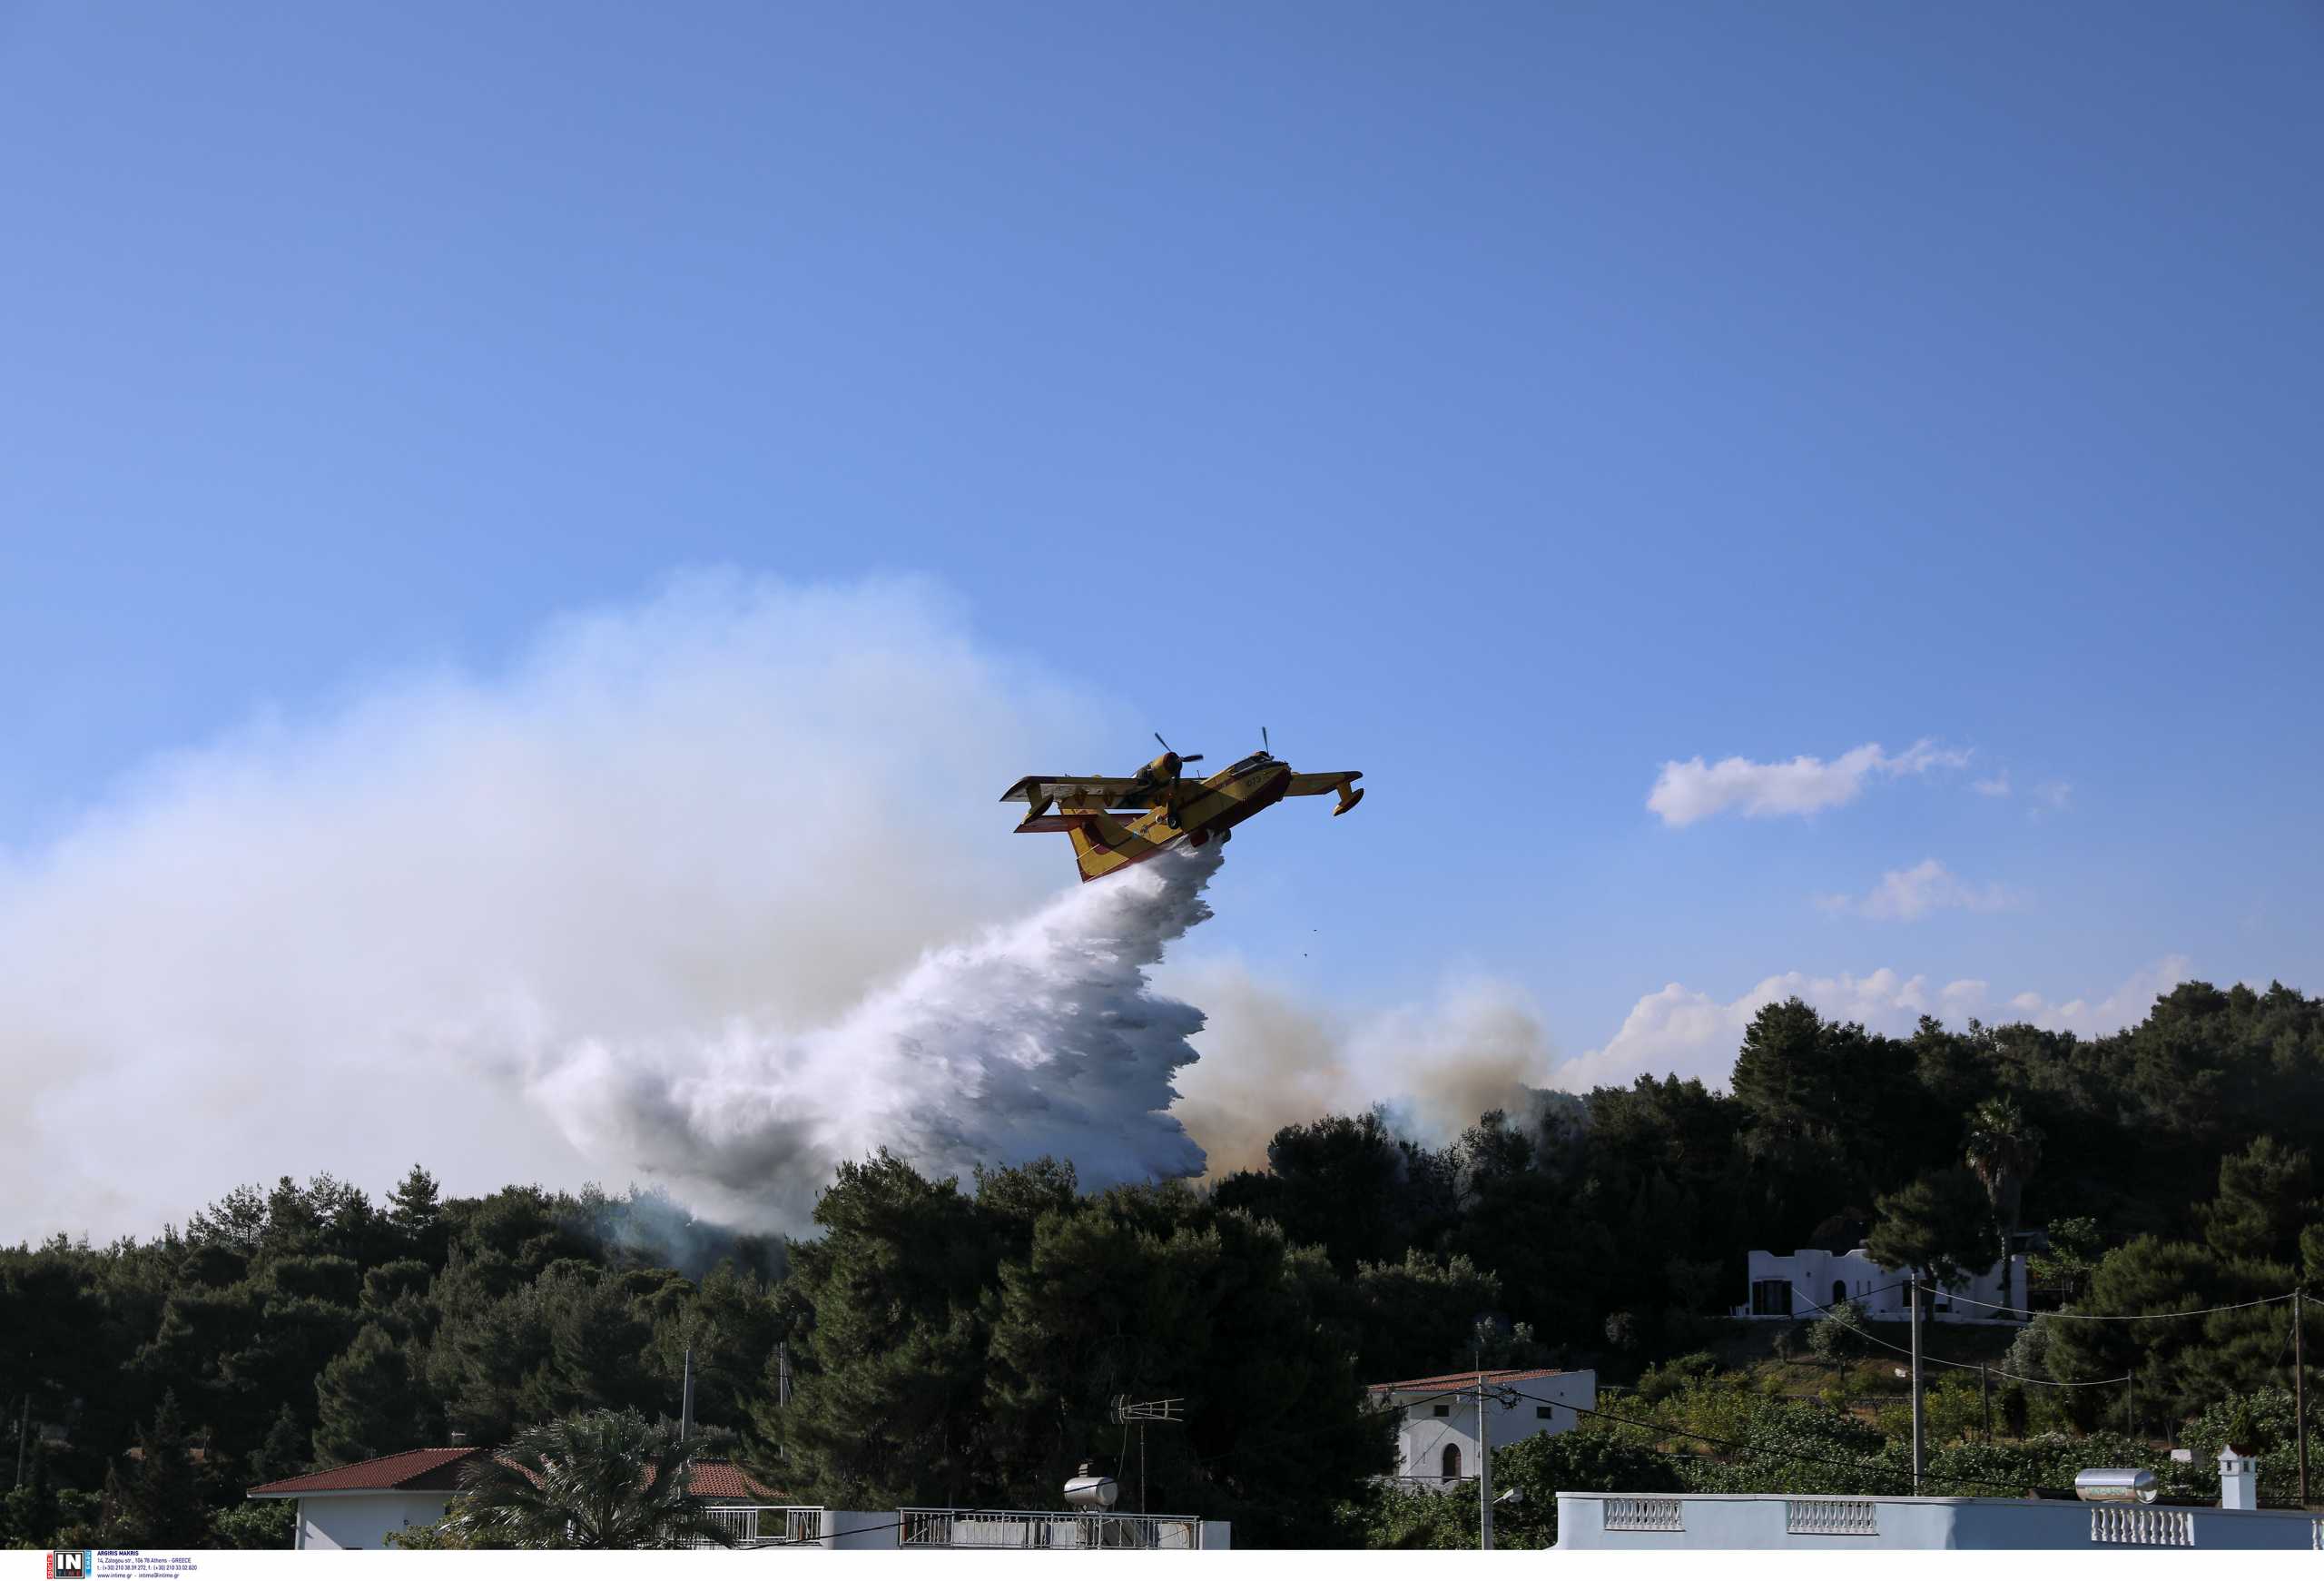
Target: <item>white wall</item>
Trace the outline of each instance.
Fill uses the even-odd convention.
[[[2161,1506],[2105,1507],[2069,1500],[1924,1497],[1886,1497],[1859,1500],[1799,1499],[1776,1495],[1613,1495],[1559,1494],[1559,1548],[1621,1550],[1794,1550],[1824,1554],[1871,1549],[2123,1550],[2164,1545],[2108,1543],[2093,1538],[2093,1515],[2102,1519],[2136,1510],[2144,1523],[2159,1527],[2183,1520],[2193,1549],[2309,1549],[2324,1525],[2301,1511],[2227,1511]],[[1794,1533],[1789,1507],[1794,1504],[1871,1506],[1876,1533],[1866,1536]],[[1607,1529],[1606,1511],[1624,1500],[1675,1501],[1679,1510],[1679,1530]]]
[[[1745,1300],[1734,1309],[1737,1316],[1752,1317],[1751,1287],[1765,1280],[1787,1279],[1793,1286],[1793,1319],[1813,1320],[1835,1304],[1835,1284],[1845,1287],[1846,1299],[1859,1301],[1872,1317],[1909,1319],[1908,1291],[1900,1285],[1909,1276],[1903,1270],[1883,1270],[1859,1248],[1845,1253],[1810,1248],[1782,1254],[1755,1249],[1748,1253]],[[1935,1321],[2005,1321],[1999,1306],[2023,1310],[2026,1293],[2025,1258],[2021,1254],[2009,1258],[2006,1275],[2001,1263],[1960,1283],[1944,1288],[1928,1316]],[[1952,1292],[1993,1305],[1948,1300]]]
[[[385,1537],[408,1526],[431,1524],[444,1516],[450,1496],[448,1492],[412,1492],[383,1490],[305,1496],[297,1499],[295,1546],[310,1549],[379,1549],[385,1546]]]
[[[1460,1448],[1462,1477],[1477,1476],[1477,1407],[1473,1395],[1436,1399],[1418,1392],[1396,1398],[1403,1407],[1399,1429],[1399,1477],[1434,1478],[1442,1475],[1443,1448],[1449,1444]],[[1541,1433],[1557,1434],[1571,1430],[1580,1420],[1571,1405],[1595,1408],[1597,1398],[1595,1371],[1578,1371],[1524,1380],[1512,1386],[1524,1396],[1512,1407],[1487,1398],[1484,1422],[1492,1446],[1502,1447]],[[1433,1415],[1438,1404],[1449,1408],[1446,1417]]]

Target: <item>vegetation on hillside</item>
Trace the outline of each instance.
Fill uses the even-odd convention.
[[[1745,1034],[1728,1093],[1669,1077],[1489,1116],[1448,1147],[1417,1145],[1376,1115],[1331,1116],[1277,1134],[1265,1171],[1089,1193],[1053,1161],[935,1182],[886,1155],[849,1164],[821,1200],[813,1235],[783,1243],[697,1225],[663,1199],[522,1188],[448,1201],[419,1168],[382,1203],[330,1178],[238,1191],[156,1240],[0,1250],[0,1397],[36,1428],[4,1518],[14,1543],[265,1542],[282,1521],[241,1501],[253,1483],[466,1434],[481,1444],[590,1411],[675,1414],[685,1350],[694,1350],[699,1419],[739,1435],[738,1454],[803,1503],[1051,1505],[1079,1460],[1121,1463],[1128,1440],[1107,1412],[1114,1395],[1184,1398],[1186,1423],[1147,1433],[1147,1502],[1237,1521],[1241,1541],[1433,1540],[1450,1516],[1374,1495],[1369,1478],[1389,1466],[1390,1425],[1364,1410],[1361,1385],[1483,1362],[1595,1365],[1654,1418],[1565,1449],[1528,1448],[1512,1477],[1645,1476],[1646,1456],[1695,1487],[1888,1474],[1895,1424],[1849,1393],[1886,1361],[1876,1325],[1757,1326],[1787,1349],[1750,1377],[1674,1359],[1720,1346],[1749,1249],[1854,1244],[1922,1269],[1989,1264],[2013,1224],[2049,1227],[2036,1272],[2087,1311],[2165,1315],[2131,1325],[2043,1317],[2009,1347],[1997,1438],[1964,1438],[1961,1381],[1936,1390],[1939,1450],[2005,1484],[2027,1483],[2054,1434],[2128,1428],[2142,1445],[2224,1429],[2223,1408],[2269,1414],[2290,1345],[2286,1306],[2170,1316],[2314,1287],[2324,1261],[2313,1161],[2324,1141],[2324,1001],[2191,983],[2161,998],[2139,1026],[2095,1040],[2018,1025],[1880,1037],[1790,1001],[1761,1011]],[[2137,1371],[2137,1389],[2044,1389]],[[793,1398],[778,1404],[777,1346],[792,1363]]]

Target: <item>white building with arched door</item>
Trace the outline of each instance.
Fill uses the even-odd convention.
[[[1534,1435],[1563,1433],[1579,1424],[1577,1408],[1592,1411],[1597,1406],[1596,1374],[1591,1370],[1510,1369],[1456,1373],[1374,1385],[1368,1391],[1374,1404],[1399,1409],[1397,1480],[1413,1487],[1453,1488],[1470,1482],[1477,1476],[1480,1442],[1500,1448]],[[1480,1423],[1479,1387],[1484,1391]]]

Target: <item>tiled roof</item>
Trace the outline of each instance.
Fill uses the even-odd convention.
[[[410,1450],[251,1487],[251,1496],[290,1497],[330,1492],[458,1489],[460,1463],[482,1451],[478,1446]],[[694,1462],[687,1479],[690,1494],[703,1499],[783,1503],[788,1497],[746,1475],[741,1468],[724,1460],[703,1459]]]
[[[251,1496],[295,1496],[328,1492],[410,1489],[448,1491],[457,1487],[459,1463],[482,1451],[475,1446],[409,1450],[304,1475],[273,1481],[248,1489]]]
[[[696,1497],[706,1499],[748,1500],[764,1503],[787,1503],[788,1496],[764,1485],[730,1463],[721,1460],[701,1459],[693,1463],[687,1480],[688,1493]]]
[[[1492,1369],[1445,1374],[1370,1386],[1372,1392],[1424,1390],[1447,1390],[1505,1385],[1562,1375],[1563,1369]]]

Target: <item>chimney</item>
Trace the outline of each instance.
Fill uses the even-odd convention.
[[[2230,1443],[2222,1448],[2219,1457],[2221,1487],[2221,1508],[2227,1510],[2255,1510],[2259,1508],[2258,1491],[2258,1459],[2248,1450]]]
[[[450,1447],[466,1447],[468,1436],[464,1430],[453,1429],[448,1432],[448,1442]]]

